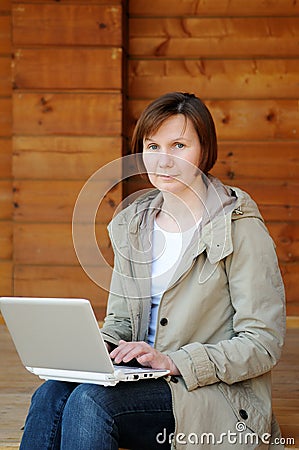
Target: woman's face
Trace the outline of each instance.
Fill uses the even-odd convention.
[[[181,197],[185,193],[191,189],[195,189],[201,177],[198,177],[200,171],[198,167],[201,156],[201,147],[198,136],[191,121],[182,114],[178,114],[172,116],[164,121],[160,127],[151,135],[143,139],[143,160],[151,183],[157,188],[162,191],[170,192]]]

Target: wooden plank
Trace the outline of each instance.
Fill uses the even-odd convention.
[[[278,139],[295,139],[299,134],[299,112],[297,100],[256,100],[248,101],[240,99],[241,100],[206,100],[205,102],[210,110],[216,125],[219,140],[255,140]],[[149,102],[142,100],[132,100],[128,102],[131,125],[131,133],[134,126],[142,111]]]
[[[43,94],[35,93],[15,93],[13,100],[14,126],[14,133],[24,135],[59,135],[63,134],[70,135],[76,135],[115,136],[121,134],[121,118],[122,102],[121,95],[115,93],[87,94],[63,93],[59,94],[55,93],[47,93]]]
[[[154,3],[147,0],[134,0],[129,2],[129,12],[131,16],[156,16],[160,17],[191,16],[260,16],[290,16],[298,14],[299,10],[299,4],[291,0],[279,0],[267,2],[263,0],[252,0],[249,2],[241,2],[237,0],[206,0],[202,2],[191,0],[178,1],[176,0],[156,0]]]
[[[271,235],[273,239],[277,246],[277,252],[280,262],[294,262],[299,261],[299,223],[282,222],[278,223],[276,222],[268,223],[268,228]]]
[[[114,5],[72,4],[66,4],[57,2],[32,4],[18,3],[13,5],[12,13],[13,15],[13,39],[15,45],[83,45],[100,46],[98,45],[118,46],[122,46],[122,10],[121,5],[113,4]]]
[[[78,260],[75,251],[72,236],[72,224],[59,224],[55,223],[47,224],[38,223],[22,224],[14,224],[14,260],[15,264],[28,265],[58,265],[65,266],[78,265]],[[99,224],[95,227],[86,225],[77,225],[79,231],[84,237],[85,250],[89,258],[90,265],[93,263],[94,249],[91,245],[94,231],[96,232],[98,246],[97,250],[100,251],[107,264],[111,266],[113,261],[111,246],[105,224]],[[1,221],[0,223],[0,231],[1,229]]]
[[[206,103],[213,115],[216,125],[218,136],[222,139],[235,139],[239,137],[244,140],[261,139],[293,139],[297,138],[299,131],[299,110],[297,100],[270,100],[266,101],[262,100],[245,101],[241,100],[223,101],[211,101]],[[234,128],[230,130],[227,128]]]
[[[13,235],[12,230],[12,222],[8,221],[0,221],[0,260],[6,259],[11,261],[12,257],[12,239]]]
[[[11,54],[11,17],[8,15],[2,15],[4,16],[0,16],[0,53],[7,55]]]
[[[77,180],[87,179],[97,170],[115,159],[120,158],[122,154],[122,141],[121,137],[85,137],[79,136],[75,137],[69,136],[14,136],[14,143],[13,165],[15,179],[35,179],[66,180],[70,179]]]
[[[20,2],[17,0],[12,0],[14,4],[22,3],[20,4],[25,4],[27,3],[32,4],[37,3],[41,4],[41,0],[23,0]],[[107,5],[108,1],[106,0],[88,0],[88,4]],[[82,0],[64,0],[62,1],[66,4],[68,3],[73,4],[82,4]],[[122,5],[122,4],[124,0],[109,0],[109,5]],[[44,5],[45,4],[52,4],[52,0],[43,0]],[[5,0],[8,1],[10,0]]]
[[[122,48],[67,48],[63,48],[21,49],[17,49],[14,55],[13,76],[15,88],[25,89],[44,89],[48,90],[63,89],[69,90],[80,89],[80,90],[89,89],[120,90],[122,87],[121,79],[122,57]]]
[[[13,265],[11,261],[0,260],[0,296],[12,295],[13,289],[12,291],[12,287]]]
[[[131,60],[128,67],[129,75],[128,81],[129,94],[131,99],[158,97],[166,92],[177,91],[185,91],[187,86],[188,91],[210,99],[253,99],[262,98],[266,99],[285,98],[294,98],[299,96],[299,63],[298,59],[251,59],[231,60],[225,59],[211,60],[203,58],[185,59],[175,60],[158,60]]]
[[[10,178],[12,175],[12,143],[11,139],[4,138],[0,138],[0,178]]]
[[[9,57],[0,55],[0,96],[11,96],[12,91],[11,74],[11,60]]]
[[[10,220],[12,216],[12,185],[11,181],[1,180],[0,181],[0,220]]]
[[[238,183],[238,187],[250,193],[253,199],[260,205],[276,206],[277,205],[283,206],[287,209],[289,207],[299,207],[299,181],[265,181],[256,179],[258,180],[243,180]],[[284,221],[288,220],[288,215],[280,216],[280,221]]]
[[[299,305],[298,290],[299,268],[299,262],[293,263],[285,263],[281,262],[280,265],[286,291],[287,315],[299,315]]]
[[[288,316],[286,319],[286,321],[287,329],[294,328],[299,328],[299,316]],[[298,400],[298,408],[299,406],[299,398]]]
[[[81,267],[70,266],[22,266],[18,265],[15,267],[14,288],[14,295],[31,296],[37,296],[87,298],[90,299],[95,310],[98,320],[102,320],[105,312],[108,293],[100,287],[89,278]],[[98,267],[96,270],[99,277],[106,279],[109,283],[110,269],[102,268]]]
[[[299,219],[299,207],[297,206],[285,205],[262,205],[258,205],[263,217],[266,221],[267,222],[274,221],[278,221],[282,219],[290,221],[298,221]]]
[[[75,203],[80,192],[85,183],[84,181],[26,181],[14,181],[14,217],[16,221],[27,222],[71,223]],[[112,217],[116,207],[121,201],[121,186],[119,185],[109,191],[107,195],[103,198],[101,194],[112,187],[114,180],[104,180],[94,184],[90,197],[83,206],[82,216],[88,221],[92,218],[93,208],[94,203],[100,202],[97,217],[97,222],[102,223],[107,223]]]
[[[11,0],[1,0],[0,8],[1,14],[8,13],[10,13],[11,9]]]
[[[234,182],[237,186],[240,179],[247,179],[280,180],[298,180],[299,166],[299,161],[298,157],[299,149],[299,142],[297,141],[237,141],[219,141],[218,146],[218,160],[215,166],[212,170],[213,174],[229,184]]]
[[[157,17],[144,19],[138,18],[133,18],[129,21],[130,33],[130,40],[129,51],[131,56],[179,58],[218,57],[222,58],[237,57],[268,57],[283,58],[299,55],[298,41],[299,31],[299,17],[274,17],[261,18],[257,17],[243,18],[199,18],[191,17],[179,19],[175,18],[161,18]]]
[[[63,134],[76,135],[115,136],[121,134],[121,111],[122,107],[120,94],[76,94],[72,93],[68,94],[56,94],[52,93],[46,94],[18,93],[14,95],[13,103],[14,117],[14,132],[17,134],[29,135],[36,134],[59,135]]]
[[[5,445],[5,447],[2,447],[1,445],[0,450],[15,450],[19,448],[19,444],[15,444],[14,446],[9,446]],[[25,414],[27,410],[26,408],[25,412]],[[21,433],[20,431],[20,435],[21,436]],[[20,437],[20,439],[22,438]]]
[[[1,110],[0,119],[0,137],[7,137],[11,136],[12,132],[12,102],[11,98],[7,98],[3,97],[5,98],[0,98],[0,112]]]

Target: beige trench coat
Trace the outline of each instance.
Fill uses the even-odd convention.
[[[284,290],[274,246],[255,203],[246,193],[236,188],[229,188],[213,177],[209,177],[205,215],[202,228],[182,257],[171,284],[162,297],[159,309],[155,345],[158,350],[169,355],[180,370],[182,377],[167,377],[172,393],[176,429],[172,441],[172,448],[180,449],[211,448],[217,445],[225,449],[238,449],[269,448],[280,436],[279,428],[272,413],[271,398],[271,370],[279,360],[285,333],[285,307]],[[163,201],[162,194],[156,189],[142,196],[115,217],[108,227],[115,254],[115,261],[106,319],[102,330],[105,340],[115,344],[121,339],[129,341],[146,340],[149,321],[151,300],[150,296],[151,254],[150,237],[154,218]],[[160,441],[172,438],[164,435],[161,429]],[[277,444],[275,448],[285,448]]]

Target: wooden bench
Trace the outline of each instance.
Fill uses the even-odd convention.
[[[33,376],[23,368],[16,353],[5,325],[0,325],[0,346],[1,350],[0,391],[0,450],[14,450],[18,449],[22,431],[21,430],[30,400],[31,395],[40,383],[39,379]],[[273,371],[273,407],[281,428],[284,439],[295,439],[295,445],[290,445],[290,440],[285,447],[299,450],[299,362],[298,358],[299,336],[299,318],[297,319],[288,319],[288,326],[286,339],[286,343],[281,360],[277,366]]]

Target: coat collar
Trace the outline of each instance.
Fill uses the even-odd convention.
[[[194,239],[190,251],[193,258],[206,250],[208,260],[211,264],[215,264],[233,252],[232,232],[232,221],[247,217],[254,217],[262,219],[260,214],[256,205],[249,195],[240,189],[223,185],[216,177],[210,176],[205,178],[205,182],[207,186],[207,195],[205,212],[200,230],[199,239]],[[154,219],[157,213],[161,209],[163,202],[163,194],[157,189],[149,189],[146,193],[141,196],[114,218],[109,227],[112,237],[117,243],[117,248],[122,249],[133,243],[134,259],[135,262],[146,263],[151,261],[151,248],[150,237],[153,226]],[[127,238],[131,241],[129,244]]]

